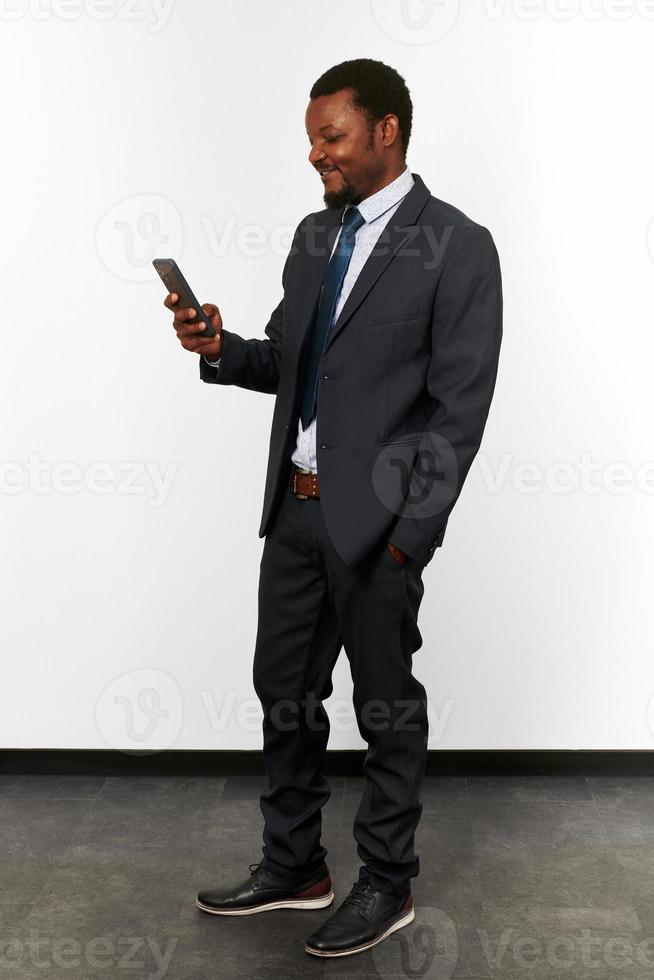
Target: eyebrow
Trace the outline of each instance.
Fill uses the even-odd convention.
[[[318,132],[321,132],[329,128],[338,128],[336,124],[330,123],[328,123],[319,128]],[[306,132],[308,136],[309,134],[308,129]]]

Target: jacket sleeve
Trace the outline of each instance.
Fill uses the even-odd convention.
[[[427,564],[442,541],[447,522],[481,442],[495,386],[503,328],[503,300],[499,258],[490,232],[480,224],[464,225],[453,244],[437,287],[432,316],[432,347],[426,382],[433,409],[426,421],[416,456],[409,474],[398,517],[387,539],[421,564]]]
[[[265,329],[266,339],[253,338],[245,339],[235,332],[222,329],[222,344],[219,368],[210,365],[202,355],[199,359],[200,375],[203,382],[227,385],[234,385],[255,391],[275,394],[278,388],[284,323],[284,296],[278,305],[272,313]],[[296,229],[293,244],[286,258],[282,274],[282,284],[285,289],[289,261],[295,250]]]

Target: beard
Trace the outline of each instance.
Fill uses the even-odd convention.
[[[328,208],[341,208],[348,204],[357,203],[357,194],[353,187],[346,176],[340,171],[336,172],[340,174],[341,180],[341,187],[337,190],[326,190],[323,196],[324,205]]]
[[[340,189],[334,191],[326,190],[323,196],[323,200],[327,208],[341,208],[348,204],[357,205],[365,196],[360,192],[355,191],[348,177],[338,170],[342,180]],[[375,159],[373,152],[374,150],[372,127],[369,131],[369,140],[365,149],[371,153],[363,169],[363,178],[369,180],[371,184],[378,180],[382,170],[382,166],[379,160]]]

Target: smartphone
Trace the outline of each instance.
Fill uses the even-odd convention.
[[[195,309],[198,315],[193,319],[185,322],[194,324],[200,322],[205,324],[205,329],[196,335],[200,337],[214,337],[216,333],[207,314],[202,309],[195,296],[174,259],[170,258],[153,259],[152,264],[165,285],[169,293],[175,293],[179,296],[178,305],[186,309]]]

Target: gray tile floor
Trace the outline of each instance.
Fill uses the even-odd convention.
[[[654,778],[456,778],[427,778],[423,791],[424,810],[416,838],[421,870],[413,885],[416,921],[367,954],[324,962],[303,953],[304,940],[331,911],[279,911],[231,919],[206,916],[195,909],[194,898],[199,887],[248,876],[247,865],[261,858],[261,815],[257,801],[264,780],[250,777],[199,778],[0,776],[0,979],[5,980],[121,978],[188,980],[331,978],[501,978],[505,980],[641,980],[654,978]],[[323,815],[323,838],[339,904],[356,877],[359,864],[351,828],[363,785],[360,778],[331,777],[332,795]]]

